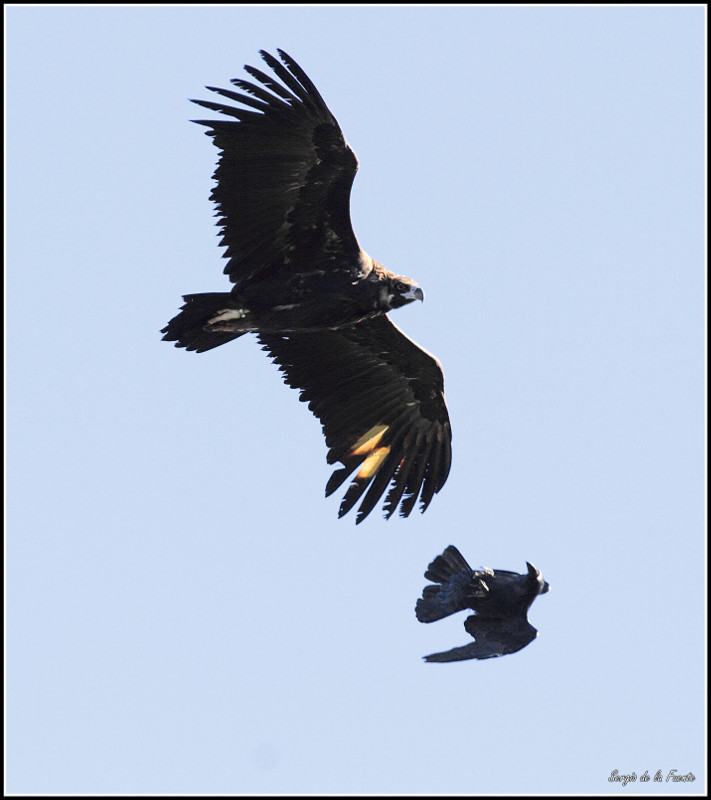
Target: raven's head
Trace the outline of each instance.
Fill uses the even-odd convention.
[[[537,594],[543,594],[548,592],[550,588],[549,584],[544,579],[541,572],[534,567],[531,563],[527,562],[528,576],[530,582],[538,586]]]
[[[384,305],[389,309],[399,308],[415,300],[424,301],[424,293],[415,281],[407,277],[391,274],[387,279],[384,294]]]

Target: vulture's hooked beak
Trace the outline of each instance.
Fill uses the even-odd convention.
[[[407,301],[413,301],[415,300],[424,301],[424,293],[422,289],[418,286],[413,286],[406,292],[402,294],[402,298]]]

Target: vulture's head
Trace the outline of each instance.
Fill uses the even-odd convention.
[[[424,301],[424,292],[411,278],[395,275],[390,275],[387,280],[385,291],[384,305],[389,309],[393,309],[401,307],[415,300]]]

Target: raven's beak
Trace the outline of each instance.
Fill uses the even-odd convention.
[[[542,574],[530,562],[526,562],[528,570],[528,576],[534,580],[538,581],[540,586],[539,594],[542,594],[548,592],[550,588],[549,584],[544,580]]]

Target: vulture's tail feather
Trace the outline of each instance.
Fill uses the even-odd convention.
[[[204,352],[241,336],[248,331],[239,331],[229,330],[227,324],[220,328],[220,312],[236,312],[234,296],[230,293],[203,293],[184,296],[185,304],[180,311],[161,332],[165,334],[163,340],[176,342],[176,347],[185,347],[188,351]]]

